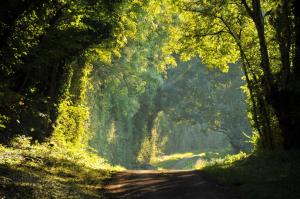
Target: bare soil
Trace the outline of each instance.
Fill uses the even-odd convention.
[[[104,187],[104,195],[109,199],[134,199],[138,198],[143,199],[237,199],[241,198],[232,188],[221,185],[201,171],[193,170],[186,171],[170,170],[166,171],[148,170],[129,170],[127,171],[121,172],[114,174]]]

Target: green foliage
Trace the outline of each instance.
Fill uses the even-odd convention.
[[[167,140],[167,137],[165,137],[161,138],[157,130],[156,124],[157,126],[158,122],[157,124],[158,119],[154,122],[156,123],[153,128],[151,132],[151,136],[150,137],[146,136],[143,141],[141,145],[140,150],[137,156],[137,162],[140,164],[152,164],[157,158],[159,156],[163,153]]]
[[[23,134],[22,136],[18,136],[13,139],[10,143],[10,144],[13,148],[20,149],[27,149],[31,147],[32,138],[24,136]]]
[[[244,102],[245,98],[240,88],[244,83],[242,79],[242,74],[238,65],[233,65],[227,73],[223,73],[218,70],[210,70],[197,58],[187,62],[178,62],[177,68],[168,70],[168,78],[166,79],[160,92],[160,104],[161,108],[164,112],[165,118],[169,121],[167,125],[159,130],[170,137],[169,142],[170,148],[174,144],[173,148],[178,151],[169,151],[167,153],[182,152],[184,146],[191,147],[184,150],[196,150],[196,147],[200,148],[207,147],[207,143],[211,143],[211,147],[226,148],[229,144],[237,154],[241,150],[250,150],[250,144],[246,142],[248,138],[244,134],[251,135],[251,128],[247,117],[246,106]],[[203,134],[210,134],[215,137],[211,139],[204,136],[200,136],[201,132]],[[176,139],[180,142],[178,146]],[[170,134],[166,132],[170,129]]]
[[[87,99],[87,92],[90,86],[90,74],[93,68],[87,63],[84,67],[80,66],[80,63],[73,63],[72,67],[74,71],[73,75],[70,78],[69,84],[64,91],[65,95],[59,103],[57,110],[58,110],[58,115],[56,120],[54,129],[51,137],[51,141],[56,144],[60,146],[71,146],[80,148],[84,148],[88,147],[88,142],[91,137],[89,130],[90,119],[90,111],[86,101]]]
[[[5,124],[8,122],[9,118],[4,115],[0,115],[0,128],[6,128]]]
[[[168,109],[165,102],[161,103],[161,91],[167,68],[176,65],[176,60],[170,53],[170,34],[179,24],[178,8],[169,1],[159,2],[155,0],[150,1],[118,2],[111,2],[101,1],[97,3],[82,1],[75,2],[67,1],[20,3],[5,5],[8,10],[14,11],[19,10],[11,21],[1,18],[3,24],[0,35],[4,44],[0,51],[7,58],[0,63],[3,70],[3,81],[1,85],[6,95],[14,96],[9,101],[1,106],[1,113],[11,118],[9,128],[1,138],[7,142],[17,134],[33,136],[33,140],[49,140],[59,146],[74,146],[80,148],[88,148],[89,144],[113,164],[122,164],[128,166],[135,164],[140,154],[144,151],[151,151],[146,158],[148,163],[163,151],[169,135],[162,135],[156,120],[160,111]],[[187,93],[184,100],[183,107],[178,108],[178,113],[187,120],[191,119],[185,110],[198,106],[200,103],[192,105],[187,98],[192,97],[191,93]],[[193,87],[200,82],[194,81],[182,89]],[[220,120],[216,113],[209,122]],[[22,24],[26,24],[25,28],[21,28]],[[5,11],[3,17],[9,14]],[[172,103],[178,100],[174,98]]]
[[[163,29],[169,26],[171,22],[159,15],[151,15],[156,12],[166,15],[162,10],[165,3],[158,3],[155,1],[148,2],[137,2],[128,7],[125,16],[121,18],[120,25],[121,33],[116,30],[116,34],[120,34],[121,39],[117,41],[116,47],[109,52],[101,50],[100,57],[95,57],[92,63],[94,67],[92,75],[93,89],[90,94],[91,120],[91,128],[94,134],[91,145],[97,149],[99,153],[110,160],[114,164],[122,164],[128,166],[136,164],[138,154],[142,144],[146,137],[151,139],[152,124],[157,114],[155,102],[156,94],[162,83],[162,78],[160,73],[165,71],[166,64],[162,67],[165,57],[162,53],[161,49],[166,41],[167,35],[167,30]],[[110,139],[113,131],[114,139]],[[166,18],[170,19],[171,15]]]
[[[267,0],[239,1],[232,0],[220,1],[196,1],[184,0],[175,2],[171,0],[161,1],[154,0],[142,1],[78,1],[64,0],[40,1],[0,2],[0,33],[0,89],[0,142],[13,146],[10,150],[2,146],[3,151],[11,150],[22,158],[12,161],[5,158],[5,164],[14,166],[27,161],[25,153],[34,159],[33,164],[41,167],[47,164],[38,162],[47,156],[46,151],[53,161],[70,161],[74,164],[81,164],[85,167],[93,167],[91,162],[100,162],[95,155],[88,152],[90,145],[103,157],[115,165],[121,164],[129,168],[138,163],[142,164],[153,163],[164,154],[209,149],[237,153],[243,150],[251,150],[250,144],[245,142],[248,138],[256,145],[256,149],[272,149],[299,145],[295,138],[299,137],[299,128],[295,124],[299,118],[298,110],[299,82],[296,56],[297,52],[296,35],[297,19],[294,15],[291,2],[281,0],[279,4]],[[191,168],[199,163],[200,167],[214,161],[231,167],[237,159],[244,158],[246,153],[226,157],[224,161],[208,152],[203,160],[193,156],[175,159],[169,158],[169,162],[180,161],[176,167]],[[239,88],[245,91],[250,121],[255,130],[252,136],[244,104],[245,98]],[[38,140],[45,143],[31,145]],[[177,69],[168,69],[176,65]],[[36,155],[41,156],[37,162]],[[52,147],[55,154],[52,158]]]
[[[299,132],[298,125],[294,125],[292,121],[299,121],[299,110],[296,111],[295,107],[299,107],[296,96],[299,96],[299,89],[297,85],[299,84],[299,77],[298,73],[299,61],[292,46],[298,46],[297,40],[293,40],[294,34],[298,34],[296,30],[298,26],[298,19],[295,14],[293,7],[294,5],[293,1],[283,0],[279,3],[263,0],[258,0],[249,2],[245,0],[241,1],[230,0],[226,1],[196,1],[185,0],[177,1],[174,5],[179,11],[177,24],[172,29],[170,38],[166,50],[171,56],[174,52],[180,55],[181,59],[186,61],[199,54],[204,64],[214,67],[219,68],[223,71],[227,71],[231,67],[229,64],[239,61],[241,63],[247,84],[248,94],[247,98],[253,126],[259,134],[261,141],[258,143],[261,144],[260,148],[269,149],[281,148],[283,146],[288,149],[292,145],[299,147],[298,143],[292,137],[299,139],[298,132]]]
[[[289,152],[278,151],[274,152],[255,153],[250,155],[240,154],[232,156],[228,156],[214,164],[210,164],[204,168],[204,171],[217,178],[223,183],[234,187],[240,191],[242,197],[247,199],[254,198],[262,199],[273,198],[289,198],[294,199],[299,198],[300,194],[298,187],[299,185],[299,151],[291,151]]]
[[[139,153],[138,152],[137,161],[142,164],[150,163],[151,161],[152,156],[154,155],[152,150],[153,148],[153,146],[150,139],[151,138],[145,137],[144,140],[141,145],[141,149]]]
[[[15,138],[10,145],[14,147],[5,147],[0,144],[0,191],[1,197],[14,198],[48,198],[52,197],[57,198],[102,198],[100,191],[104,180],[110,177],[112,171],[122,170],[122,167],[113,167],[106,162],[103,158],[101,158],[96,154],[87,150],[80,149],[74,146],[69,146],[63,147],[47,143],[39,144],[41,143],[30,144],[31,138],[23,136]]]
[[[223,137],[219,139],[219,133],[215,134],[216,142],[211,137],[212,145],[223,145],[219,147],[228,148],[228,139],[237,152],[242,149],[249,148],[249,144],[245,143],[246,138],[241,132],[252,133],[247,121],[242,93],[237,91],[243,83],[240,78],[242,75],[237,66],[229,71],[230,75],[205,70],[199,62],[194,60],[186,64],[177,60],[178,68],[166,72],[166,67],[173,65],[176,59],[169,54],[169,34],[177,24],[177,8],[166,2],[148,1],[150,2],[140,2],[127,8],[127,15],[123,17],[120,22],[124,32],[122,37],[117,42],[117,47],[109,51],[102,48],[98,53],[99,57],[93,57],[93,70],[92,75],[93,89],[90,93],[91,126],[94,136],[90,143],[102,155],[114,164],[121,164],[129,166],[138,162],[148,163],[167,148],[164,147],[169,139],[169,146],[176,142],[180,142],[184,145],[193,147],[205,145],[203,137],[195,135],[202,133],[222,131],[228,138]],[[154,126],[161,110],[167,114],[166,118],[188,121],[185,126],[180,124],[161,124]],[[189,128],[189,122],[201,124],[201,132],[197,132],[197,127],[193,128],[195,136],[189,135],[187,131],[183,133],[175,130],[181,125],[181,129]],[[163,79],[161,73],[165,74],[168,79]],[[222,96],[227,96],[226,101],[222,100]],[[231,100],[231,108],[226,107]],[[173,131],[173,135],[166,132]],[[233,95],[236,100],[232,102]],[[188,141],[194,139],[193,143]],[[158,133],[153,134],[153,130]]]
[[[58,110],[58,116],[53,134],[53,139],[59,144],[65,145],[67,144],[78,145],[83,144],[81,145],[86,145],[89,136],[87,131],[88,127],[89,109],[86,107],[76,106],[72,105],[66,100],[64,100],[64,101],[60,103]]]
[[[12,147],[0,146],[0,183],[0,189],[7,197],[16,188],[18,196],[25,190],[31,198],[50,197],[65,198],[68,192],[73,197],[100,197],[98,193],[102,176],[96,173],[112,167],[105,161],[130,168],[137,164],[155,164],[159,167],[188,169],[205,167],[209,171],[224,171],[224,179],[230,182],[232,172],[243,172],[250,180],[250,184],[237,174],[232,183],[244,183],[250,186],[259,179],[265,184],[274,184],[266,189],[277,187],[281,178],[287,185],[290,179],[296,184],[289,169],[294,169],[299,157],[292,155],[295,161],[280,154],[273,154],[291,162],[281,167],[280,159],[271,158],[275,163],[279,162],[280,169],[269,169],[264,161],[267,157],[250,156],[243,152],[251,149],[250,144],[244,143],[248,139],[254,143],[257,151],[264,149],[299,147],[299,128],[296,124],[299,119],[299,64],[296,56],[298,51],[297,36],[298,19],[293,10],[293,2],[282,0],[278,4],[268,0],[238,1],[233,0],[217,1],[165,0],[131,1],[83,1],[59,0],[49,1],[40,0],[36,1],[4,1],[0,3],[0,142]],[[244,104],[245,98],[241,92],[241,87],[246,95],[250,121],[255,130],[252,136]],[[263,170],[271,170],[260,177],[260,170],[253,176],[242,169],[247,168],[254,173],[264,163]],[[188,151],[198,151],[193,154],[163,155]],[[225,153],[239,153],[235,155],[223,157]],[[293,191],[288,188],[281,193]],[[104,171],[104,176],[108,176],[109,171]],[[258,163],[253,163],[251,157]]]

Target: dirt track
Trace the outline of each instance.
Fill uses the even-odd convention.
[[[131,170],[133,171],[128,171],[116,173],[107,183],[104,188],[105,192],[105,196],[109,199],[133,199],[137,198],[146,199],[239,199],[240,197],[233,193],[230,188],[219,185],[212,179],[200,171],[166,171],[144,170]]]

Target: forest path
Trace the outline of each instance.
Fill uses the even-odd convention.
[[[190,166],[191,169],[195,163],[200,159],[200,156],[198,155],[192,155],[187,157],[186,157],[179,160],[173,165],[171,167],[172,170],[178,170],[176,169],[182,170],[180,169],[187,167],[185,166]],[[186,164],[189,163],[191,164]]]
[[[234,199],[241,198],[236,195],[231,188],[222,186],[201,171],[195,170],[188,170],[184,171],[174,170],[165,170],[161,171],[153,170],[130,170],[114,174],[104,187],[104,195],[109,199],[133,199],[137,198],[144,199]]]

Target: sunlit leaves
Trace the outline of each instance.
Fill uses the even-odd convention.
[[[111,52],[104,50],[106,49],[101,50],[101,49],[96,48],[94,49],[97,54],[98,55],[100,60],[105,63],[108,64],[110,64],[112,60],[112,56]]]
[[[6,128],[6,124],[9,120],[9,118],[7,116],[3,115],[0,114],[0,130],[1,128],[4,129]]]

